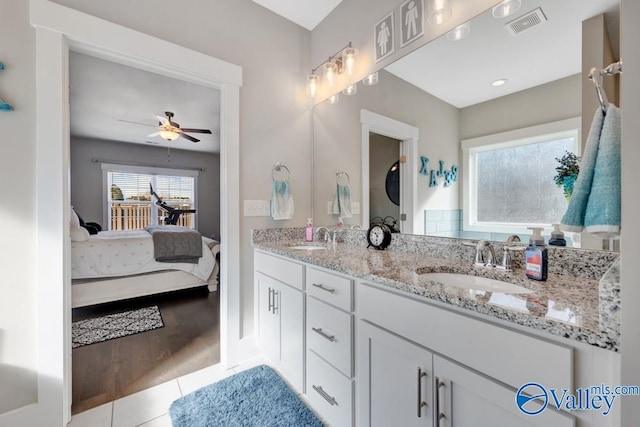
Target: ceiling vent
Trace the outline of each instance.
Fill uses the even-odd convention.
[[[533,28],[543,24],[548,21],[541,8],[537,8],[511,21],[504,26],[514,37]]]

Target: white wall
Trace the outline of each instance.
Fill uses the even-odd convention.
[[[171,163],[168,163],[167,148],[85,138],[71,137],[71,202],[77,212],[87,221],[99,222],[107,230],[107,219],[103,217],[104,192],[103,187],[103,175],[100,163],[94,163],[91,159],[96,158],[105,162],[132,162],[155,167],[192,168],[205,168],[205,171],[198,171],[197,202],[198,231],[205,236],[215,235],[218,240],[220,236],[220,159],[218,154],[173,149],[170,151]]]
[[[344,170],[350,175],[352,201],[362,201],[361,164],[361,135],[360,110],[365,109],[419,128],[418,156],[425,156],[431,159],[429,168],[435,168],[439,160],[444,160],[446,167],[460,164],[460,155],[458,131],[458,109],[442,101],[385,71],[380,71],[378,84],[374,86],[361,86],[355,96],[341,95],[340,102],[334,105],[323,103],[314,108],[314,217],[316,224],[335,224],[336,216],[327,214],[327,201],[333,200],[335,189],[335,170]],[[416,211],[421,212],[425,209],[458,209],[459,182],[445,189],[442,185],[430,188],[427,176],[418,175]],[[360,217],[354,215],[353,219],[345,220],[347,224],[361,224]],[[423,230],[416,230],[419,235]]]
[[[311,211],[310,187],[310,101],[305,97],[304,88],[308,60],[309,32],[249,0],[218,0],[211,2],[188,0],[178,2],[167,0],[115,0],[107,2],[88,2],[81,0],[57,0],[58,3],[159,38],[164,39],[243,67],[243,85],[240,92],[240,140],[240,199],[269,199],[271,188],[271,168],[278,161],[285,163],[291,171],[291,182],[295,205],[294,220],[276,222],[266,218],[255,217],[243,218],[241,222],[241,296],[243,303],[243,328],[245,336],[253,332],[253,296],[252,251],[250,244],[250,229],[279,226],[303,226]]]
[[[640,300],[640,244],[640,224],[637,219],[640,208],[640,197],[638,197],[638,182],[640,182],[640,147],[638,135],[640,135],[640,64],[640,25],[640,3],[636,0],[622,0],[621,23],[622,40],[621,45],[621,56],[624,62],[624,73],[621,80],[622,130],[622,214],[621,267],[622,329],[621,334],[622,372],[621,371],[622,384],[640,385],[640,310],[637,305]],[[637,397],[625,397],[621,400],[623,407],[623,426],[636,426],[640,417],[640,407]]]
[[[31,263],[36,254],[35,185],[35,33],[28,23],[28,1],[0,0],[0,59],[6,67],[0,73],[0,98],[13,105],[15,112],[0,112],[0,127],[3,133],[2,152],[0,156],[0,180],[3,184],[2,199],[0,206],[0,269],[1,273],[0,286],[0,414],[36,401],[37,397],[36,298],[35,269]]]

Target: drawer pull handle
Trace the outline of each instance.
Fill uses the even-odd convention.
[[[335,293],[335,289],[334,288],[330,288],[326,287],[322,284],[320,284],[312,283],[313,286],[319,288],[323,290],[331,293]]]
[[[268,311],[271,312],[272,312],[273,304],[273,294],[274,290],[270,287],[268,289]]]
[[[423,369],[419,368],[418,367],[417,386],[417,394],[418,398],[417,413],[418,418],[422,418],[421,417],[422,408],[428,406],[426,402],[422,400],[422,378],[427,376],[427,373],[421,370]]]
[[[324,332],[321,328],[318,328],[312,327],[312,330],[327,340],[331,342],[336,342],[335,335],[329,335]]]
[[[312,388],[319,394],[332,406],[338,405],[337,404],[337,402],[334,397],[330,396],[327,392],[323,390],[321,386],[312,385]]]
[[[445,383],[435,376],[435,410],[434,414],[435,418],[435,423],[436,427],[440,425],[440,420],[447,417],[444,413],[440,411],[440,388],[445,386]]]

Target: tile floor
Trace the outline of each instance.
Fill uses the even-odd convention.
[[[272,366],[271,362],[263,358],[257,358],[229,369],[217,364],[142,391],[105,404],[73,416],[68,427],[172,427],[171,421],[167,411],[173,401],[202,387],[261,364]]]

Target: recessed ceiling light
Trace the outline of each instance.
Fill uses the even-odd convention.
[[[469,35],[471,31],[470,22],[467,22],[449,31],[446,36],[448,40],[453,41],[457,41],[461,40],[465,38]]]
[[[492,13],[495,18],[502,18],[507,17],[513,14],[520,8],[521,4],[521,0],[506,0],[501,3],[493,7]]]
[[[493,81],[491,84],[491,86],[495,87],[499,87],[507,83],[508,79],[500,79]]]

